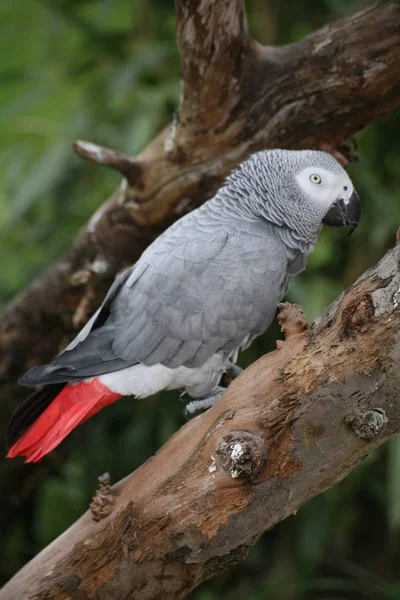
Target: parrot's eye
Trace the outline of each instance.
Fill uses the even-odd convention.
[[[320,184],[321,182],[321,177],[317,174],[312,174],[310,177],[310,181],[315,184]]]

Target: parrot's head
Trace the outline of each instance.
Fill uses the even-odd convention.
[[[361,202],[347,173],[335,159],[328,154],[310,150],[309,155],[313,162],[312,166],[305,166],[296,173],[295,178],[301,192],[305,197],[311,199],[323,214],[322,223],[334,227],[350,226],[349,235],[359,226],[361,215]]]
[[[275,149],[257,152],[241,165],[239,169],[231,175],[230,180],[236,189],[240,188],[241,197],[247,196],[253,214],[277,225],[283,233],[290,230],[295,238],[313,244],[323,224],[336,227],[350,226],[350,233],[354,231],[361,219],[361,202],[348,175],[341,165],[329,154],[325,152],[311,150],[295,151]]]

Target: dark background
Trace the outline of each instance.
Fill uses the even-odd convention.
[[[175,20],[172,0],[0,0],[0,306],[4,304],[67,250],[80,228],[120,181],[115,173],[80,161],[70,150],[71,140],[81,137],[134,155],[168,122],[177,106],[180,87],[179,57],[175,43]],[[199,600],[400,599],[400,438],[373,453],[340,485],[309,502],[295,515],[268,532],[251,551],[248,560],[197,589],[189,598]],[[114,483],[150,457],[182,423],[182,405],[176,392],[141,401],[123,399],[78,429],[40,465],[27,465],[25,483],[16,497],[1,488],[0,506],[7,506],[7,520],[0,534],[0,583],[5,581],[28,560],[70,525],[88,506],[99,475],[108,470]],[[370,125],[356,136],[361,160],[348,168],[363,202],[364,218],[357,232],[349,239],[342,230],[325,229],[304,273],[293,283],[287,299],[303,304],[308,319],[313,319],[332,300],[393,244],[400,216],[399,114]],[[262,43],[278,44],[294,42],[320,26],[366,3],[348,0],[254,0],[247,3],[251,32]],[[243,367],[274,346],[279,331],[276,324],[239,359]]]

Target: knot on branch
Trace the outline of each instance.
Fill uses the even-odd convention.
[[[303,310],[301,306],[287,302],[279,303],[278,321],[282,332],[284,333],[286,341],[295,336],[301,335],[308,331],[310,327],[305,318]],[[277,349],[281,348],[283,344],[282,340],[277,340]]]
[[[79,594],[79,587],[82,582],[81,578],[75,575],[67,575],[62,577],[58,580],[58,584],[64,593],[65,592],[71,599],[74,595]]]
[[[92,261],[86,263],[85,267],[72,272],[68,278],[68,283],[72,288],[85,286],[95,276],[98,278],[103,278],[105,279],[111,276],[115,271],[114,264],[109,260],[104,258],[99,255]]]
[[[342,316],[342,329],[340,335],[341,339],[354,337],[357,334],[365,330],[370,322],[375,313],[372,299],[370,294],[364,294],[363,296],[343,309]]]
[[[365,411],[360,410],[355,411],[346,417],[345,420],[346,425],[349,426],[356,435],[363,440],[370,441],[380,433],[388,421],[384,410],[380,408],[375,408]]]
[[[220,459],[222,469],[229,471],[232,478],[236,478],[242,475],[246,479],[250,480],[255,479],[262,470],[267,459],[267,455],[262,438],[256,434],[243,431],[237,431],[224,435],[220,441],[216,450],[216,454]]]
[[[167,552],[164,556],[167,562],[172,563],[179,563],[184,564],[188,562],[191,558],[193,554],[193,550],[191,549],[189,545],[182,545],[177,548],[173,551]]]
[[[247,556],[249,550],[249,546],[242,544],[231,550],[228,553],[221,556],[215,556],[210,559],[205,563],[204,568],[205,578],[209,578],[216,574],[220,573],[224,570],[245,559]]]
[[[100,484],[90,505],[93,520],[98,521],[108,516],[113,510],[116,499],[115,493],[111,490],[110,483],[110,477],[109,473],[105,473],[97,478]]]

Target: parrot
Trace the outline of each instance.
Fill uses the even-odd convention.
[[[42,386],[19,405],[11,419],[6,434],[8,457],[24,456],[27,462],[39,462],[74,429],[103,408],[124,396],[147,397],[163,390],[182,390],[193,399],[186,406],[187,414],[207,409],[219,399],[225,390],[220,382],[224,372],[235,371],[238,354],[269,328],[278,305],[286,293],[292,278],[305,269],[308,254],[312,251],[323,225],[350,228],[349,234],[355,230],[361,220],[361,202],[348,174],[332,155],[318,150],[294,150],[272,149],[255,152],[233,170],[213,197],[172,224],[146,249],[136,263],[116,277],[102,304],[72,342],[50,364],[32,367],[19,381],[24,386]]]

